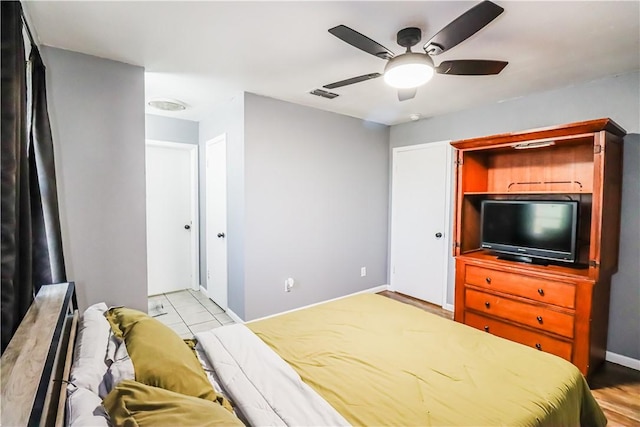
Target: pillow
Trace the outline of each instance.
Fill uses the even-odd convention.
[[[130,380],[125,380],[115,387],[104,400],[103,404],[111,419],[113,425],[122,426],[160,426],[244,426],[237,417],[217,403],[143,384]]]
[[[105,358],[105,362],[109,367],[116,359],[116,352],[120,346],[122,340],[114,335],[110,327],[110,336],[108,341],[106,353]]]
[[[70,373],[70,381],[78,387],[87,389],[94,393],[98,393],[107,371],[107,366],[105,363],[105,358],[111,329],[108,321],[105,320],[104,314],[107,310],[107,306],[103,303],[99,303],[91,306],[84,312],[80,320],[78,328],[72,367]]]
[[[218,400],[222,403],[225,399],[216,393],[209,382],[205,373],[194,353],[173,330],[157,320],[140,311],[121,307],[108,310],[105,314],[116,337],[123,338],[134,368],[136,381],[147,385],[161,388],[179,393],[212,401]]]
[[[103,398],[118,384],[122,381],[127,379],[131,380],[135,379],[135,373],[133,364],[127,352],[125,342],[118,346],[118,347],[113,356],[113,361],[110,365],[105,376],[105,379],[103,383],[105,386],[104,395],[102,389],[99,394]]]
[[[98,427],[110,427],[109,417],[102,405],[102,400],[99,396],[84,388],[77,388],[69,393],[67,401],[68,427],[85,427],[89,426]]]

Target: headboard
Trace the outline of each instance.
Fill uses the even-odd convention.
[[[9,344],[2,355],[0,362],[1,371],[1,424],[7,426],[64,426],[66,391],[66,384],[69,374],[78,319],[78,312],[75,300],[75,287],[73,282],[42,286]]]

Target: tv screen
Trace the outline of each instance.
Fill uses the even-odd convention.
[[[553,260],[572,263],[576,261],[576,244],[578,213],[578,201],[543,201],[521,200],[484,200],[481,206],[481,247],[509,256],[515,256],[519,260],[530,262],[540,262],[540,260]]]

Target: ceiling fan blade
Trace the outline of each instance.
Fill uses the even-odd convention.
[[[416,96],[417,90],[417,88],[411,88],[407,89],[398,89],[398,97],[399,101],[403,101],[407,100],[412,99]]]
[[[441,30],[424,45],[424,51],[431,55],[436,55],[445,52],[470,37],[488,24],[503,12],[503,8],[488,0],[478,4],[461,15]]]
[[[333,89],[344,86],[353,84],[372,79],[380,77],[383,74],[377,73],[371,73],[355,77],[340,81],[322,86],[327,89]]]
[[[347,43],[363,51],[385,60],[393,57],[395,55],[390,50],[371,39],[344,25],[339,25],[328,30],[332,34]]]
[[[492,75],[499,74],[506,66],[509,63],[505,61],[487,60],[454,60],[450,61],[444,61],[434,69],[438,74],[459,75]]]

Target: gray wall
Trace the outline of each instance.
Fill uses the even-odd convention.
[[[201,285],[206,288],[206,223],[205,219],[206,195],[206,142],[224,133],[226,134],[227,152],[227,222],[226,239],[227,243],[228,305],[231,310],[243,319],[245,315],[244,306],[245,302],[244,285],[245,270],[244,251],[244,218],[245,214],[244,163],[244,93],[238,93],[237,95],[207,115],[207,118],[201,121],[199,130],[200,140],[200,196],[201,238],[200,242],[201,266]]]
[[[149,114],[145,114],[145,133],[146,139],[191,144],[199,144],[199,123],[192,121],[157,115]]]
[[[244,319],[249,320],[374,287],[387,283],[387,263],[389,127],[256,95],[245,94],[245,165],[245,306]],[[284,292],[284,280],[289,277],[296,279],[296,285],[290,293]],[[367,269],[367,277],[360,277],[360,269],[365,265]]]
[[[144,68],[54,48],[41,47],[47,70],[48,105],[53,133],[64,248],[68,279],[76,282],[80,309],[102,300],[109,305],[124,305],[147,311],[147,299],[145,188]]]
[[[454,140],[606,117],[610,117],[629,132],[624,142],[622,217],[623,230],[621,234],[619,272],[613,276],[611,296],[608,350],[615,353],[640,360],[640,171],[640,73],[636,72],[597,80],[490,105],[391,127],[390,148],[449,139]],[[453,304],[453,281],[448,288],[448,302]],[[452,279],[454,273],[452,269],[449,274]]]

